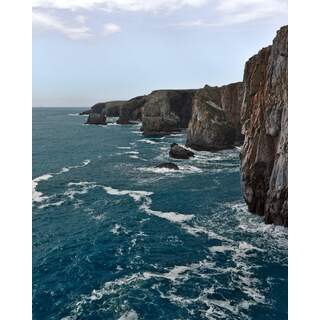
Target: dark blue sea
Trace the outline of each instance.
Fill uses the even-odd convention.
[[[53,108],[33,108],[33,319],[94,320],[104,319],[111,320],[174,320],[227,319],[278,320],[287,319],[288,295],[287,266],[287,228],[265,225],[260,217],[248,213],[241,194],[239,172],[239,149],[234,149],[215,153],[197,152],[195,158],[188,160],[171,160],[168,155],[170,144],[174,142],[184,144],[186,137],[185,132],[155,139],[142,137],[139,124],[117,126],[114,119],[106,126],[94,126],[84,125],[85,117],[76,115],[81,109]],[[155,165],[169,160],[178,164],[181,170],[154,169]]]

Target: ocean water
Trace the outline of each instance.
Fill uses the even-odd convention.
[[[184,144],[186,136],[184,132],[160,138],[149,139],[142,136],[139,124],[122,126],[111,123],[106,126],[84,126],[85,117],[76,115],[81,109],[33,109],[33,320],[57,319],[70,320],[82,319],[157,320],[241,319],[266,320],[271,319],[278,320],[287,319],[287,261],[287,229],[277,226],[265,225],[260,217],[248,213],[241,195],[239,179],[239,149],[234,149],[215,153],[197,152],[195,158],[188,160],[170,160],[167,153],[172,142]],[[181,169],[177,171],[153,168],[158,164],[166,161],[176,162]]]

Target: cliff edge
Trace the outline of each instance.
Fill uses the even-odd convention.
[[[243,81],[244,85],[244,97],[241,114],[242,130],[245,138],[241,153],[241,183],[244,197],[250,211],[264,216],[265,222],[288,226],[288,220],[288,26],[284,26],[277,33],[272,45],[261,50],[246,62]]]

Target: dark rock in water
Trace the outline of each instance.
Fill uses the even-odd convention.
[[[186,128],[191,118],[192,110],[192,99],[196,90],[157,90],[148,95],[145,101],[142,120],[144,133],[145,136],[156,136],[165,135],[176,131],[180,131],[181,128]]]
[[[171,144],[170,152],[169,153],[170,157],[178,159],[189,159],[189,158],[194,156],[194,153],[191,151],[175,143]]]
[[[146,101],[146,96],[139,96],[129,100],[120,107],[119,116],[119,118],[117,122],[119,124],[129,124],[133,121],[142,121],[142,119],[143,107]]]
[[[158,165],[157,164],[156,168],[165,168],[173,170],[179,170],[179,168],[176,164],[172,163],[162,163]]]
[[[105,114],[90,113],[86,122],[86,124],[102,125],[106,125],[108,123],[106,122],[107,118]]]
[[[242,188],[249,211],[264,216],[265,222],[283,225],[288,225],[288,27],[284,26],[277,33],[272,45],[261,50],[247,61],[244,74],[244,100],[241,114],[242,128],[245,138],[241,153],[241,176]]]
[[[90,110],[86,110],[79,113],[79,115],[89,115],[91,112],[91,108]]]
[[[214,151],[218,150],[231,148],[242,143],[243,137],[241,133],[240,115],[243,92],[242,86],[242,82],[239,82],[220,87],[211,87],[207,85],[202,89],[199,89],[195,95],[193,101],[192,117],[189,123],[187,134],[187,140],[186,145],[196,150]]]

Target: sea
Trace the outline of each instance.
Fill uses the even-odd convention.
[[[240,190],[239,148],[217,152],[195,152],[195,157],[188,160],[169,159],[170,143],[185,144],[186,133],[182,132],[156,138],[143,137],[139,123],[117,126],[115,118],[109,118],[106,126],[85,125],[86,116],[79,116],[80,108],[33,108],[33,172],[32,190],[33,222],[33,320],[177,320],[222,319],[283,320],[288,318],[288,228],[264,224],[262,218],[248,212]],[[164,162],[174,162],[181,170],[158,169],[154,166]]]

